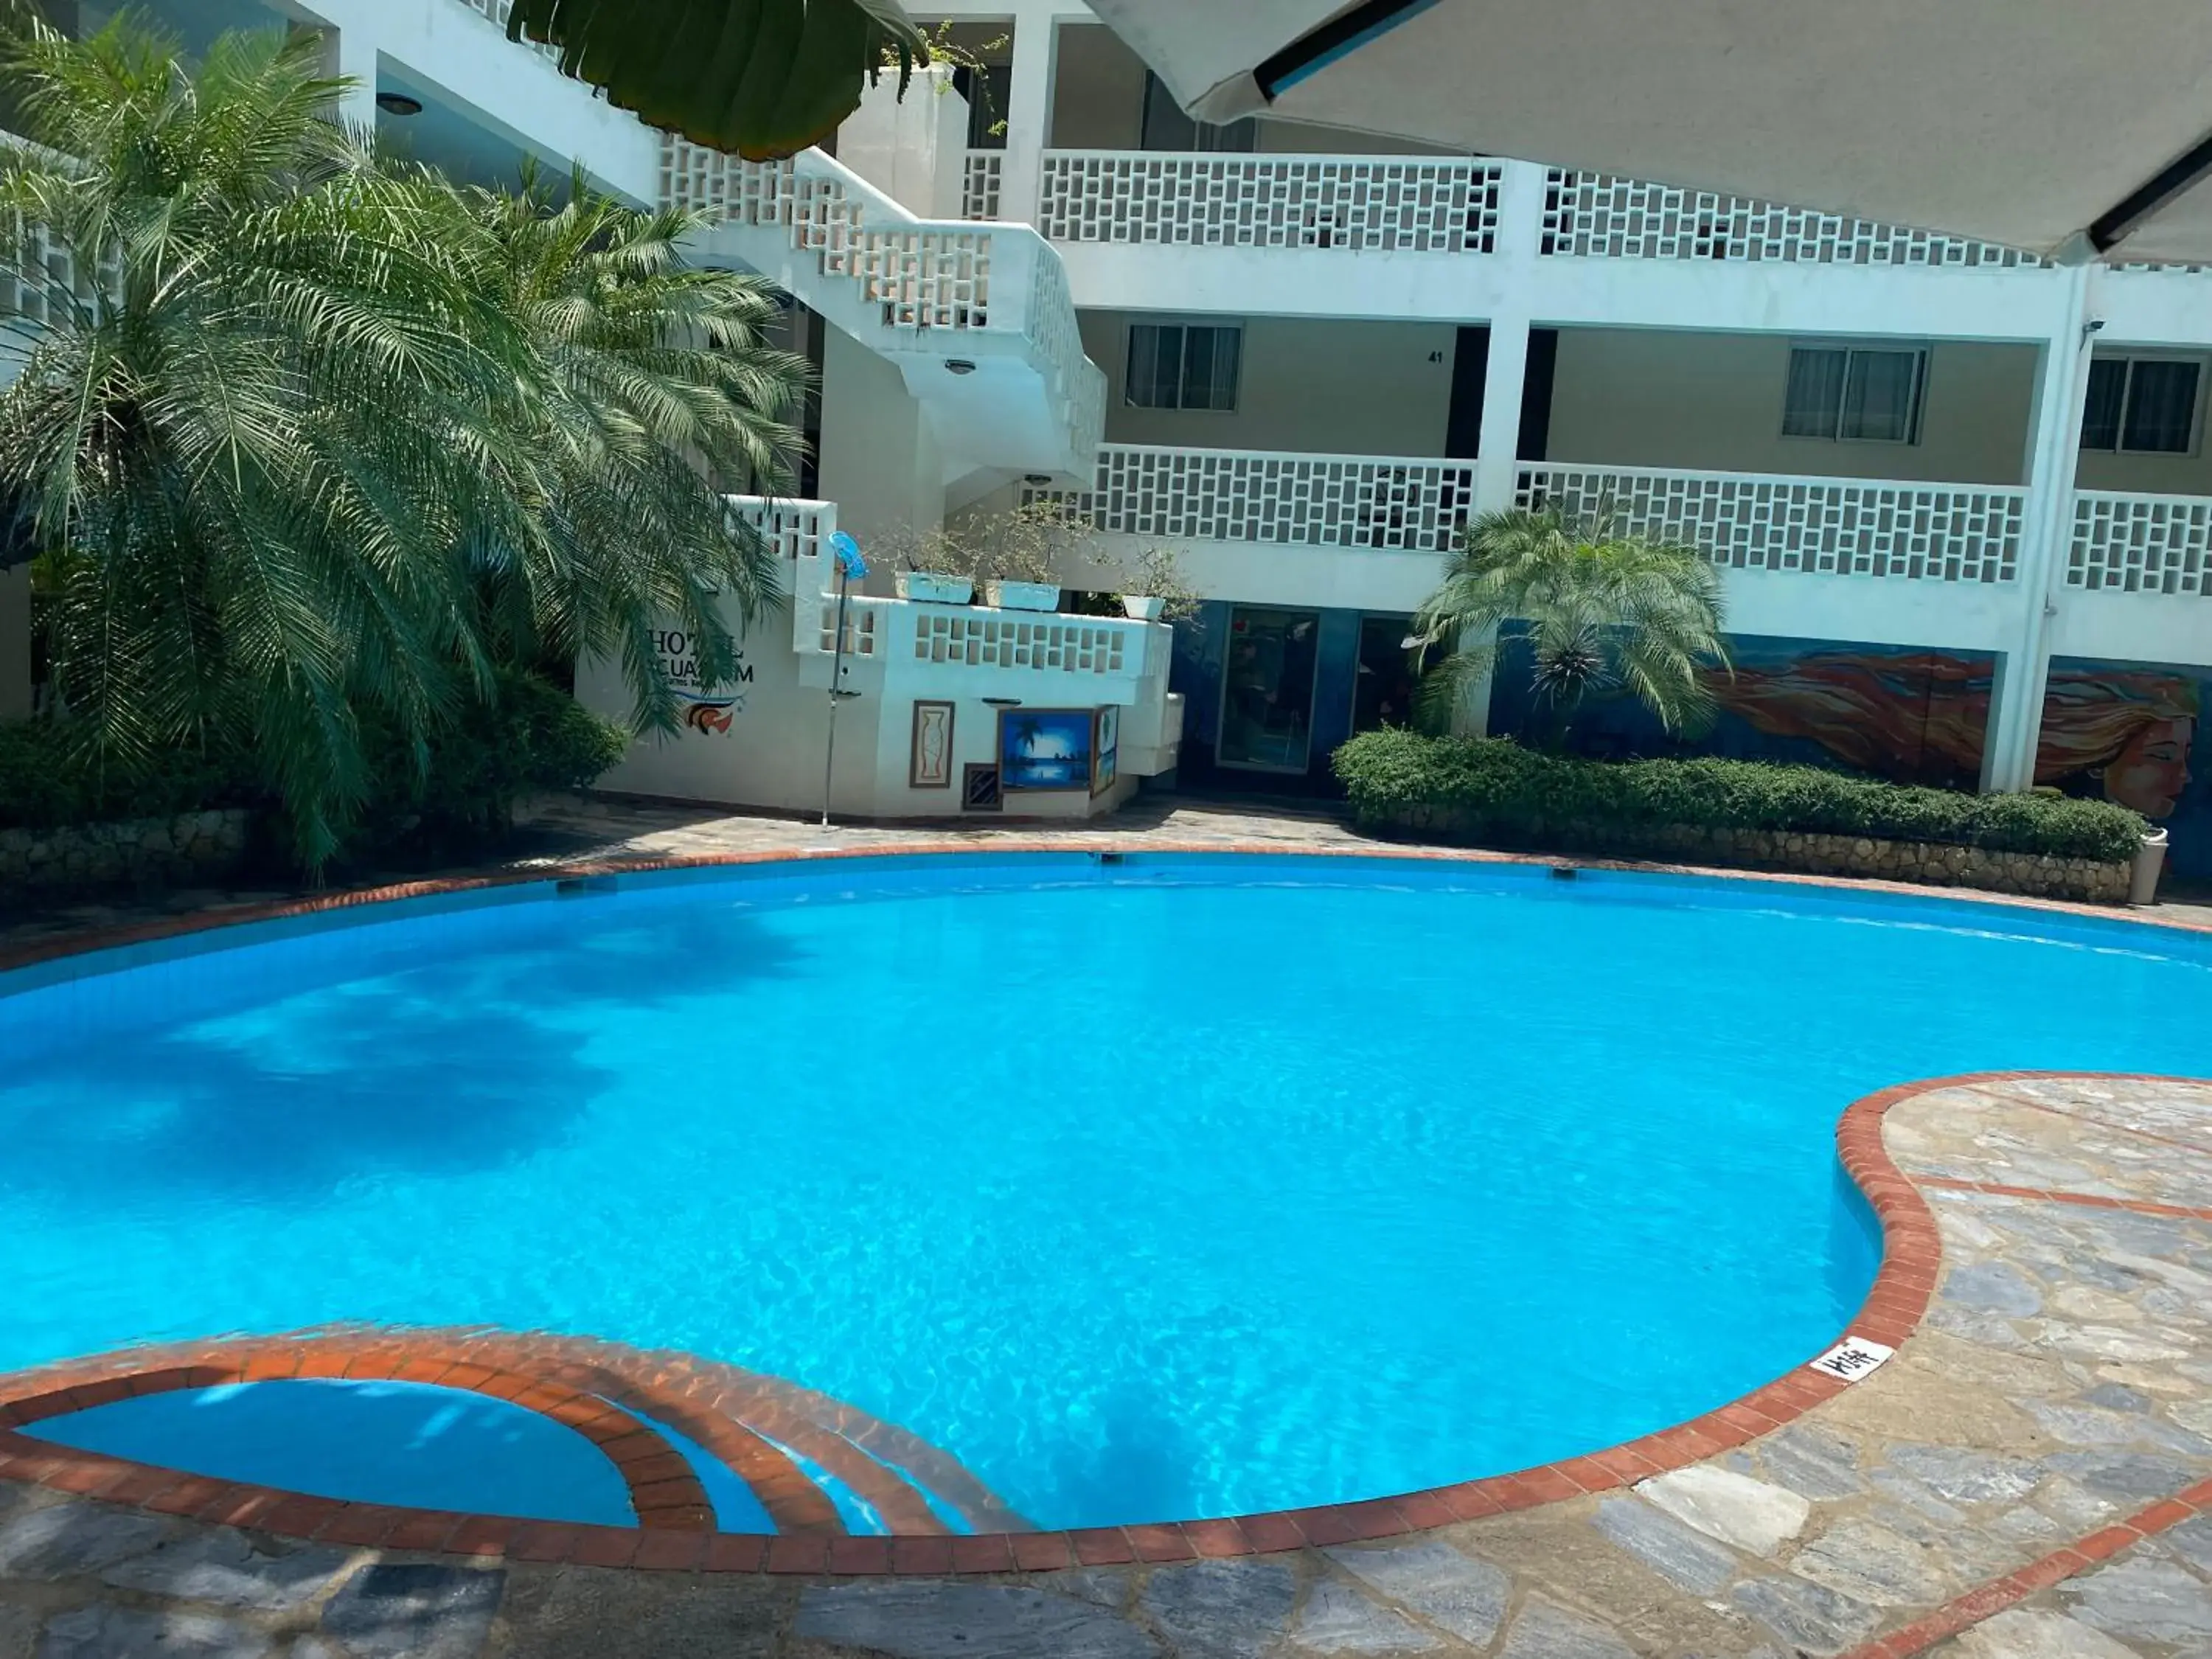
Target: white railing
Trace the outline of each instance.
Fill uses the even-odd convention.
[[[836,530],[836,506],[831,501],[733,495],[724,497],[726,505],[733,516],[758,530],[781,560],[817,559],[823,556],[823,542]]]
[[[1502,167],[1494,161],[1439,158],[1064,150],[1046,152],[1037,227],[1051,240],[1082,242],[1487,253],[1495,250]]]
[[[1104,532],[1164,538],[1284,544],[1432,552],[1446,550],[1472,508],[1474,471],[1472,461],[1273,452],[1235,451],[1109,444],[1100,447],[1095,488],[1085,492],[1028,491],[1028,498],[1064,501]]]
[[[908,331],[903,338],[880,342],[881,349],[916,349],[915,334],[936,330],[991,337],[1024,353],[1044,377],[1055,410],[1068,429],[1066,449],[1087,457],[1103,429],[1105,380],[1084,352],[1073,301],[1058,253],[1027,226],[922,220],[837,161],[812,149],[785,161],[753,163],[667,135],[662,143],[663,201],[702,212],[715,222],[763,228],[826,280],[823,286],[799,295],[817,311],[851,319],[854,328]]]
[[[962,218],[970,221],[995,221],[1000,216],[1000,198],[1005,155],[1004,150],[969,150],[964,161]]]
[[[1858,219],[1608,175],[1553,168],[1548,171],[1540,252],[1547,255],[1627,258],[1780,261],[1873,265],[2035,266],[2045,263],[2037,256],[2020,251]]]
[[[2083,490],[2076,492],[2066,585],[2084,590],[2212,597],[2212,498]]]
[[[892,670],[967,669],[1002,672],[1067,674],[1088,678],[1142,678],[1159,665],[1150,660],[1156,625],[1127,620],[927,604],[879,597],[850,596],[845,605],[845,654],[854,660],[879,662]],[[833,593],[816,593],[795,605],[794,644],[800,651],[828,655],[836,647],[837,602]]]
[[[1617,511],[1624,527],[1691,544],[1723,568],[1952,582],[2007,582],[2016,576],[2027,492],[2016,488],[1571,465],[1531,464],[1518,471],[1516,500],[1522,506],[1559,505],[1572,514]]]
[[[776,161],[751,162],[670,136],[663,140],[662,195],[669,204],[706,212],[714,221],[775,228],[783,233],[793,250],[813,258],[823,276],[850,280],[865,302],[881,307],[881,322],[890,327],[981,330],[990,325],[993,233],[959,224],[939,226],[921,220],[817,151]]]

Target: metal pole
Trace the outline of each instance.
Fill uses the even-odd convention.
[[[830,827],[830,793],[836,783],[836,707],[842,700],[842,683],[845,679],[845,564],[839,561],[836,571],[836,647],[830,654],[830,742],[823,750],[823,830]]]
[[[832,684],[830,691],[828,736],[825,751],[824,789],[821,827],[831,827],[831,802],[834,782],[834,759],[836,715],[842,698],[842,661],[846,634],[848,580],[845,564],[842,559],[838,562],[838,598],[836,616]]]

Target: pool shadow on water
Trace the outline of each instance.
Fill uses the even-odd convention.
[[[1128,1387],[1103,1403],[1097,1417],[1102,1434],[1097,1440],[1066,1437],[1057,1449],[1047,1448],[1044,1459],[1052,1485],[1027,1498],[1037,1515],[1107,1518],[1123,1524],[1177,1518],[1194,1514],[1198,1495],[1188,1436],[1179,1424],[1158,1413],[1156,1404],[1138,1389]],[[1088,1518],[1067,1524],[1091,1524]]]
[[[346,1179],[386,1173],[446,1175],[499,1167],[556,1143],[623,1073],[585,1056],[596,1032],[610,1019],[678,1011],[686,1001],[792,973],[804,955],[747,915],[670,909],[629,926],[590,929],[568,945],[534,927],[519,947],[431,961],[359,983],[325,982],[289,999],[167,1030],[116,1030],[112,1040],[69,1047],[20,1062],[0,1082],[0,1137],[12,1152],[0,1174],[0,1205],[11,1189],[106,1205],[144,1195],[312,1204]]]

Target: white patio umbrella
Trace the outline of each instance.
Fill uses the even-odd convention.
[[[1090,0],[1094,11],[1140,54],[1194,117],[1220,123],[1257,112],[1761,199],[1974,238],[2075,259],[2212,261],[2212,4],[2204,0]]]

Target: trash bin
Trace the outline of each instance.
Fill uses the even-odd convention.
[[[2133,865],[2129,902],[2131,905],[2142,906],[2154,904],[2167,847],[2168,835],[2165,829],[2157,829],[2143,835]]]

